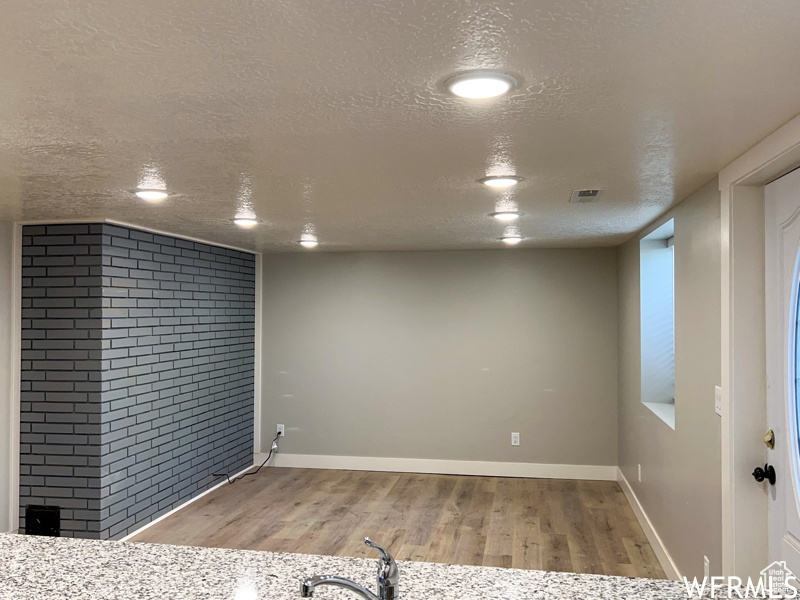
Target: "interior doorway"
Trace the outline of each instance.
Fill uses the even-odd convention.
[[[752,473],[756,467],[767,463],[767,448],[763,440],[767,427],[767,403],[765,271],[765,186],[800,165],[800,117],[796,117],[720,172],[722,261],[721,277],[722,305],[721,341],[723,402],[722,411],[722,490],[723,574],[755,578],[768,563],[769,551],[767,511],[770,488],[769,484],[755,482]]]

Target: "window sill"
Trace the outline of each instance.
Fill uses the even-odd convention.
[[[675,405],[674,399],[670,402],[666,402],[662,403],[658,402],[643,402],[643,404],[653,412],[657,416],[668,425],[671,429],[675,430]]]

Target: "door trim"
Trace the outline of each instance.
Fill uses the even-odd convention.
[[[757,464],[766,451],[754,431],[763,431],[766,424],[766,393],[764,267],[764,186],[800,165],[800,115],[787,123],[723,169],[718,176],[721,196],[721,321],[722,428],[721,432],[722,492],[722,538],[723,574],[744,577],[757,574],[767,563],[767,497],[763,490],[744,480],[747,465]]]

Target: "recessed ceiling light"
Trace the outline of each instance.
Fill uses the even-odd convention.
[[[163,190],[149,189],[138,189],[134,192],[137,197],[143,200],[150,202],[156,202],[161,201],[165,199],[169,196],[168,192]]]
[[[237,225],[244,228],[249,228],[258,225],[258,220],[251,218],[236,218],[232,221]]]
[[[499,211],[497,212],[490,213],[490,217],[491,216],[498,220],[507,222],[517,220],[523,213],[512,211]]]
[[[507,188],[515,186],[524,179],[522,177],[507,175],[509,176],[488,176],[480,179],[479,182],[487,186],[494,188]]]
[[[455,75],[445,80],[445,87],[453,94],[460,97],[470,99],[486,99],[495,97],[505,94],[519,83],[515,78],[503,72],[491,70],[474,70]]]
[[[314,248],[318,245],[318,241],[314,239],[303,239],[298,242],[304,247],[307,248]]]
[[[518,244],[522,241],[522,237],[518,235],[508,235],[500,238],[503,242],[509,245],[514,245]]]

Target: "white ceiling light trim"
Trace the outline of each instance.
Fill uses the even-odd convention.
[[[490,216],[500,221],[508,222],[510,221],[514,221],[521,217],[522,213],[515,211],[499,211],[491,213],[490,212]]]
[[[169,196],[168,192],[164,190],[150,189],[138,189],[133,193],[138,197],[143,200],[150,202],[159,202],[165,200]]]
[[[459,97],[469,99],[485,99],[497,97],[506,94],[518,84],[518,80],[504,72],[489,70],[475,70],[457,74],[447,79],[444,84],[450,93]]]
[[[489,176],[482,178],[478,181],[489,187],[500,189],[505,189],[516,186],[524,179],[521,177],[509,175],[505,175],[503,176]]]
[[[250,228],[256,226],[259,222],[257,219],[248,217],[237,217],[232,221],[239,226],[245,228]]]
[[[157,164],[151,163],[143,166],[136,188],[133,192],[137,197],[148,202],[159,202],[165,200],[169,195],[165,181],[160,168]]]
[[[310,249],[317,247],[319,243],[316,234],[316,229],[313,223],[307,222],[303,229],[300,240],[297,242],[305,248]]]
[[[499,239],[507,245],[516,245],[520,243],[523,239],[520,235],[514,234],[512,235],[506,235]]]

